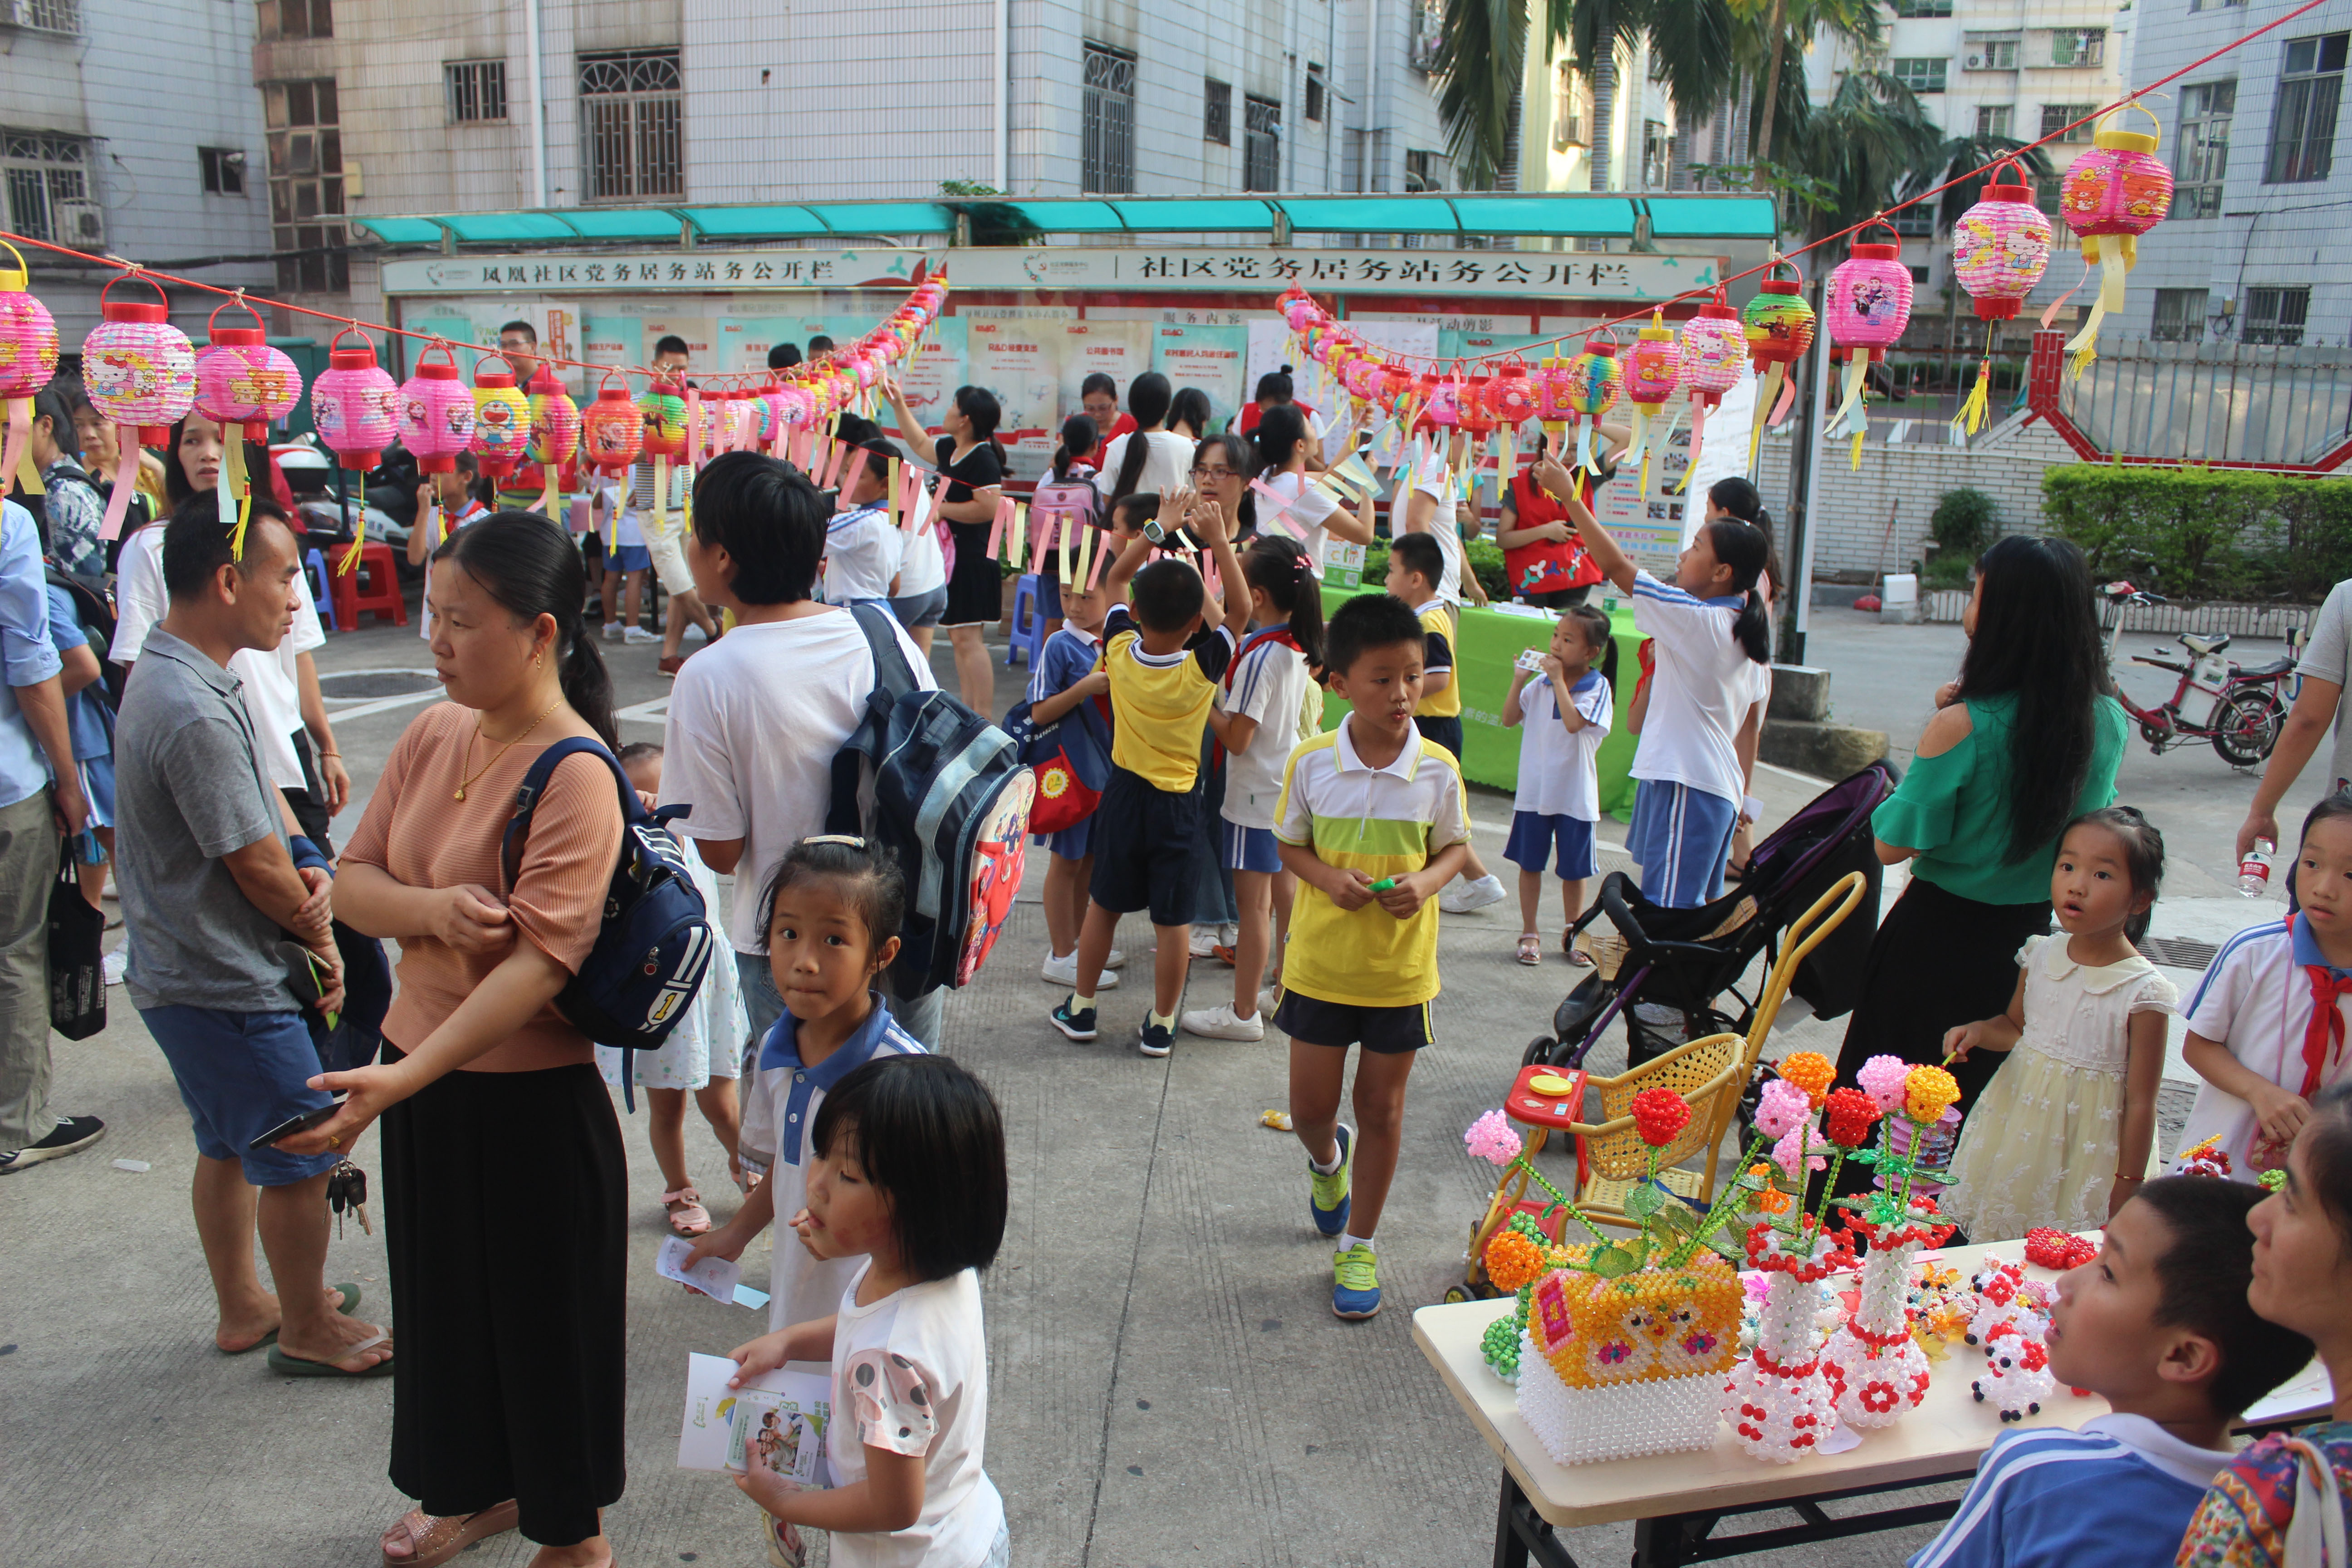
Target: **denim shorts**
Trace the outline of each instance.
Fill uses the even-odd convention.
[[[947,589],[943,584],[925,593],[895,598],[887,601],[904,629],[939,626],[949,600]]]
[[[175,1005],[140,1009],[142,1021],[166,1057],[193,1123],[198,1152],[210,1160],[241,1160],[247,1183],[265,1187],[290,1185],[333,1170],[348,1152],[298,1156],[269,1146],[250,1150],[250,1140],[299,1114],[324,1107],[331,1096],[307,1084],[322,1068],[306,1023],[298,1012],[239,1013]]]

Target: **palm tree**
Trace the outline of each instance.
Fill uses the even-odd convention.
[[[1795,128],[1788,144],[1792,168],[1811,183],[1801,199],[1806,239],[1814,240],[1863,222],[1895,203],[1903,190],[1925,188],[1922,171],[1937,168],[1948,144],[1939,128],[1927,118],[1916,95],[1893,75],[1874,70],[1843,73],[1828,101],[1815,106],[1801,94],[1793,99]]]
[[[1767,185],[1775,152],[1787,147],[1802,124],[1810,104],[1805,56],[1824,31],[1866,58],[1879,47],[1883,29],[1874,0],[1771,0],[1768,9],[1760,0],[1734,0],[1738,28],[1735,47],[1743,68],[1753,75],[1756,96],[1751,119],[1756,185]]]
[[[1937,200],[1936,227],[1938,232],[1948,232],[1966,211],[1979,200],[1992,176],[1976,172],[2004,158],[2014,158],[2032,180],[2048,177],[2053,171],[2048,153],[2039,147],[2029,148],[2012,138],[1975,132],[1946,139],[1902,186],[1897,196],[1908,196],[1956,180]]]

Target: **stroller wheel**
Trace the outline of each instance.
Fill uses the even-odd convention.
[[[1447,1288],[1442,1299],[1445,1304],[1456,1304],[1465,1302],[1473,1299],[1465,1286],[1456,1285]]]
[[[1553,1052],[1558,1048],[1558,1042],[1552,1036],[1538,1036],[1531,1041],[1522,1055],[1522,1067],[1553,1064]]]

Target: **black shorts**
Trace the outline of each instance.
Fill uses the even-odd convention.
[[[1118,914],[1148,910],[1153,926],[1188,926],[1193,918],[1198,870],[1195,861],[1202,806],[1199,788],[1180,795],[1161,790],[1128,770],[1115,766],[1091,821],[1094,860],[1089,890],[1091,900]]]
[[[1355,1043],[1372,1054],[1408,1054],[1433,1042],[1430,1003],[1398,1006],[1357,1005],[1326,1001],[1285,989],[1273,1018],[1274,1026],[1297,1042],[1341,1048]]]
[[[1459,716],[1415,716],[1414,723],[1421,735],[1443,746],[1459,762],[1463,754],[1464,727]]]

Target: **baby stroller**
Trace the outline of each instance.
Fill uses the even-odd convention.
[[[1667,910],[1648,902],[1626,874],[1612,871],[1601,883],[1597,902],[1570,928],[1570,942],[1604,914],[1614,933],[1592,942],[1597,967],[1555,1010],[1551,1032],[1531,1041],[1521,1064],[1580,1068],[1593,1045],[1618,1016],[1625,1019],[1629,1065],[1636,1066],[1685,1043],[1724,1033],[1746,1035],[1755,1016],[1756,1002],[1735,988],[1760,952],[1768,973],[1778,959],[1785,929],[1844,876],[1858,872],[1864,878],[1864,906],[1804,957],[1789,987],[1825,1019],[1852,1009],[1877,921],[1883,876],[1869,822],[1874,810],[1892,793],[1899,776],[1893,764],[1881,760],[1828,788],[1756,847],[1741,883],[1698,909]],[[1737,1017],[1717,1009],[1727,1000],[1740,1005]]]

